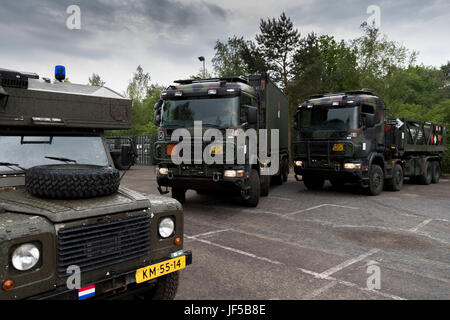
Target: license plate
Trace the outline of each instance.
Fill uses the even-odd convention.
[[[213,155],[223,154],[223,146],[219,145],[214,145],[212,146],[211,147],[210,154]]]
[[[343,144],[334,144],[334,147],[333,145],[332,151],[340,152],[344,151],[344,149]]]
[[[136,283],[140,283],[174,272],[186,268],[186,256],[183,256],[172,259],[168,260],[155,264],[142,268],[137,270],[135,275]]]

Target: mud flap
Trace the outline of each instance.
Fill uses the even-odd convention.
[[[165,192],[164,190],[162,190],[161,186],[158,186],[157,188],[161,195],[164,195],[169,193],[171,191],[169,191],[167,186],[164,188],[166,188]]]

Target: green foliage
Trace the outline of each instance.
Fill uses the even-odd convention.
[[[260,34],[256,35],[257,48],[265,62],[269,73],[275,82],[279,83],[283,89],[285,93],[288,93],[289,82],[293,77],[292,71],[295,69],[294,56],[300,41],[300,34],[298,30],[294,28],[292,21],[283,12],[278,19],[273,18],[265,20],[261,19],[260,22]]]
[[[214,49],[215,49],[215,55],[212,60],[213,65],[215,73],[222,77],[244,76],[248,74],[248,70],[245,62],[242,56],[242,52],[246,46],[246,43],[242,36],[239,38],[235,36],[228,39],[227,43],[223,43],[217,39]]]
[[[100,75],[93,73],[91,77],[89,77],[88,81],[88,85],[95,86],[104,86],[106,82],[101,79]]]

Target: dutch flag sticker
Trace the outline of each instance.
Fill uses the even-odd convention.
[[[95,296],[95,285],[90,285],[92,286],[83,287],[85,288],[80,288],[78,291],[78,296],[79,300],[81,300]]]

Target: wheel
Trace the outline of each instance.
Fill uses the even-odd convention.
[[[177,292],[179,281],[179,272],[177,271],[169,274],[158,279],[158,280],[154,287],[150,290],[142,295],[143,300],[173,300],[175,297]]]
[[[432,163],[432,183],[437,184],[435,183],[439,183],[441,175],[441,167],[439,162],[437,161],[436,161]]]
[[[319,190],[323,187],[325,180],[326,179],[321,177],[309,175],[303,175],[303,182],[307,189],[312,190]]]
[[[287,158],[284,158],[282,162],[282,169],[283,167],[282,174],[282,179],[283,183],[288,181],[289,169],[289,163]]]
[[[368,194],[374,196],[378,195],[382,192],[384,184],[384,174],[383,170],[379,165],[373,164],[370,169],[369,172],[369,184],[367,190],[366,190]]]
[[[346,181],[342,179],[333,178],[329,179],[329,180],[333,188],[340,188],[344,186],[346,182]]]
[[[393,169],[393,174],[392,179],[387,180],[386,182],[386,186],[388,190],[393,191],[399,191],[402,189],[404,180],[403,168],[398,164],[396,164]]]
[[[92,165],[63,164],[57,165],[47,165],[37,166],[27,169],[25,175],[25,185],[27,192],[35,196],[56,199],[77,199],[97,197],[109,195],[117,192],[120,185],[120,175],[118,170],[114,168]]]
[[[258,205],[261,191],[260,190],[260,180],[259,175],[257,170],[253,169],[252,169],[250,174],[249,183],[250,189],[248,194],[249,198],[245,199],[244,200],[244,204],[247,206],[251,207],[255,207]]]
[[[186,200],[186,191],[185,189],[172,187],[172,198],[176,199],[178,201],[182,204],[184,204]]]
[[[260,178],[261,185],[260,188],[260,195],[263,196],[268,196],[269,192],[270,185],[271,179],[270,175],[261,175]]]
[[[428,185],[432,183],[433,176],[433,172],[432,163],[433,162],[427,161],[423,172],[418,178],[419,183],[423,185]]]

